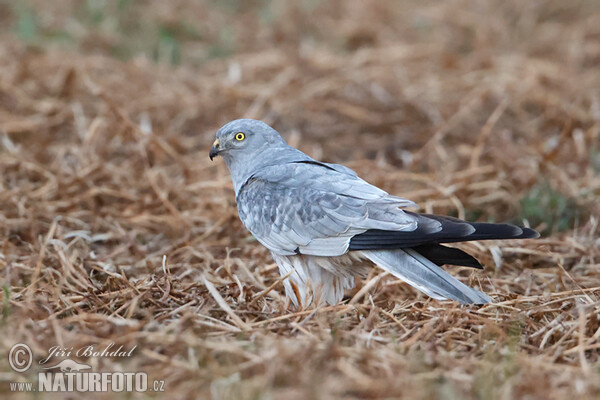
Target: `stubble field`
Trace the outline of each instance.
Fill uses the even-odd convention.
[[[207,1],[85,2],[63,1],[0,3],[0,269],[3,311],[0,327],[0,393],[9,398],[39,398],[40,393],[10,393],[9,382],[34,381],[51,346],[135,348],[130,357],[71,357],[99,372],[146,371],[152,379],[164,380],[166,394],[172,398],[257,399],[401,398],[420,399],[591,399],[600,397],[600,228],[600,4],[593,1],[385,1],[211,2]],[[527,224],[543,233],[538,240],[469,243],[461,245],[485,265],[485,271],[449,267],[462,281],[483,288],[496,302],[482,307],[434,301],[377,269],[337,306],[295,310],[285,298],[277,269],[267,251],[240,225],[229,174],[221,159],[210,162],[208,152],[215,131],[225,122],[240,117],[260,118],[278,129],[289,142],[315,158],[349,165],[363,178],[393,194],[414,200],[426,211],[474,220]],[[20,342],[30,345],[34,355],[34,366],[25,373],[14,372],[5,360],[11,346]],[[79,394],[102,398],[140,398],[158,396],[157,393]]]

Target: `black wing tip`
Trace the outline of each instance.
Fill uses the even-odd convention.
[[[522,231],[522,233],[514,238],[517,239],[535,239],[540,237],[541,236],[539,232],[533,229],[525,227],[520,227]]]
[[[440,244],[426,244],[417,246],[411,248],[432,262],[439,266],[444,265],[452,265],[469,267],[479,269],[483,269],[483,267],[479,261],[471,255],[460,249],[452,247],[447,247]]]
[[[491,240],[531,239],[540,238],[540,233],[533,229],[505,223],[471,223],[476,229],[475,233],[467,240]]]
[[[458,260],[450,259],[446,259],[442,265],[462,266],[476,269],[483,270],[484,268],[478,261],[472,262],[467,261],[463,259]]]

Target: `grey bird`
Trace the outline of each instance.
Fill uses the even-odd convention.
[[[287,144],[277,131],[259,120],[238,119],[228,123],[218,130],[209,154],[211,160],[218,155],[223,157],[231,175],[240,219],[253,236],[270,251],[282,276],[290,275],[284,282],[286,294],[296,306],[305,307],[313,302],[337,303],[344,297],[344,290],[354,288],[356,276],[365,276],[370,262],[435,299],[442,300],[449,299],[465,304],[484,304],[492,301],[487,295],[462,283],[439,267],[445,264],[483,268],[475,258],[461,250],[440,244],[477,240],[537,238],[539,234],[535,230],[508,224],[473,223],[450,217],[417,213],[403,209],[417,206],[411,201],[391,195],[359,178],[354,171],[342,165],[320,162]]]

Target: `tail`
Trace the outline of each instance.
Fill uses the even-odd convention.
[[[413,249],[406,248],[394,250],[365,250],[361,253],[371,261],[383,269],[431,297],[438,300],[448,299],[457,301],[463,304],[485,304],[493,301],[486,294],[471,288],[462,283],[431,261]]]

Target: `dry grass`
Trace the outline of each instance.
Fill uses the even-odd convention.
[[[123,11],[111,2],[97,22],[74,2],[24,2],[18,7],[3,5],[0,47],[0,270],[4,287],[1,353],[17,342],[27,342],[40,357],[54,344],[77,348],[87,344],[138,346],[130,360],[85,358],[95,371],[142,370],[164,381],[172,398],[442,398],[446,399],[593,398],[600,396],[600,276],[598,226],[600,211],[600,7],[594,1],[451,1],[444,2],[344,1],[265,6],[262,2],[216,4],[180,0],[126,5]],[[222,160],[210,163],[207,152],[215,130],[226,121],[242,116],[261,118],[275,126],[293,144],[317,158],[347,164],[372,183],[421,204],[426,211],[484,220],[529,222],[546,234],[541,240],[469,243],[464,246],[487,266],[484,272],[454,269],[464,281],[480,284],[497,302],[480,308],[433,301],[377,270],[356,288],[343,305],[296,311],[285,300],[277,271],[266,250],[250,237],[238,220],[230,178]],[[33,379],[33,375],[16,374],[2,362],[2,381]]]

